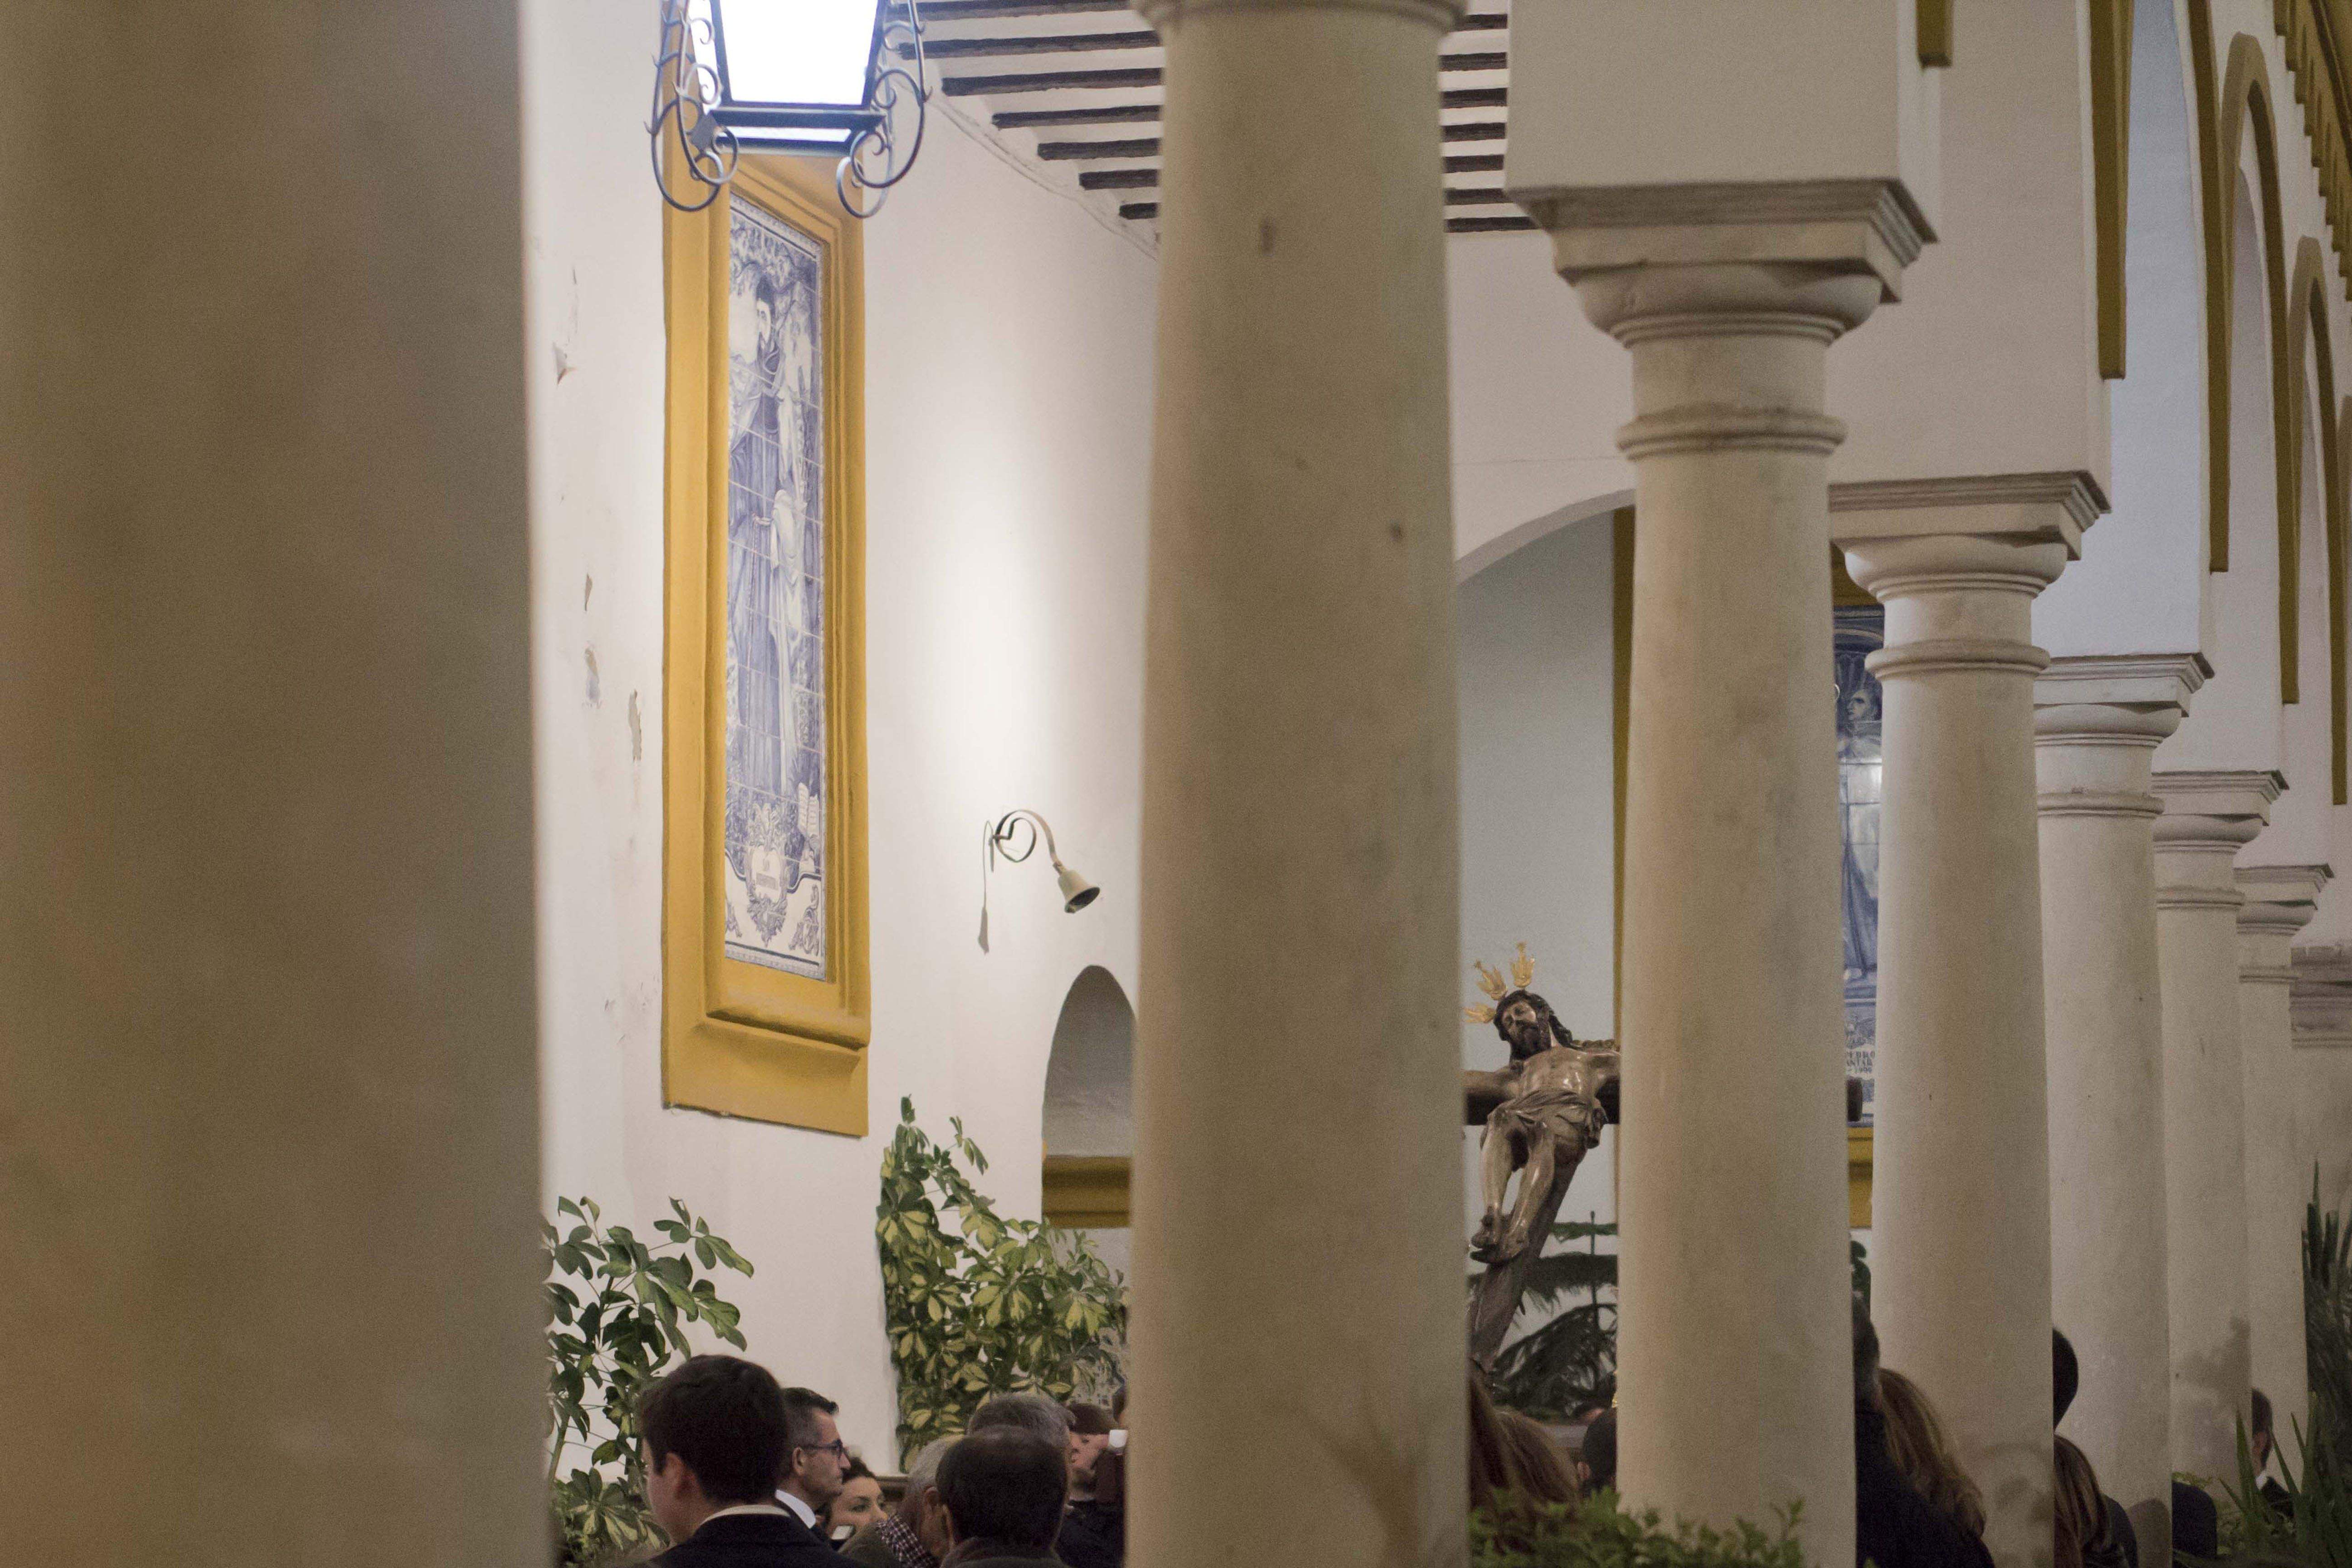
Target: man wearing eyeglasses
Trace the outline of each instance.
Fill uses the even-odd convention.
[[[834,1500],[844,1489],[848,1452],[840,1438],[835,1418],[837,1404],[804,1387],[783,1388],[788,1447],[777,1484],[777,1501],[822,1538],[821,1523]]]

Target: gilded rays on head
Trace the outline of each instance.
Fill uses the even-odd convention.
[[[1496,1016],[1496,1005],[1514,989],[1524,989],[1533,979],[1534,967],[1525,943],[1520,942],[1509,964],[1507,983],[1503,972],[1475,960],[1473,965],[1478,976],[1478,987],[1489,1000],[1487,1005],[1465,1008],[1465,1017],[1475,1023],[1492,1023]]]

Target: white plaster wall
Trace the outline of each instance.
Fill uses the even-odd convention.
[[[872,1232],[876,1170],[904,1093],[936,1131],[958,1113],[993,1160],[984,1184],[1010,1214],[1035,1215],[1045,1058],[1066,989],[1084,966],[1099,963],[1132,991],[1135,957],[1141,613],[1154,270],[1146,251],[944,116],[933,120],[919,169],[867,227],[868,671],[873,934],[872,1137],[856,1140],[661,1108],[659,1083],[664,342],[660,222],[642,127],[655,28],[651,0],[527,0],[524,65],[546,1191],[593,1194],[614,1218],[642,1225],[675,1194],[737,1243],[759,1273],[728,1283],[755,1356],[840,1400],[848,1441],[887,1454],[895,1415]],[[1002,869],[992,894],[992,953],[976,946],[982,820],[1022,805],[1052,819],[1065,856],[1104,887],[1093,908],[1067,917],[1043,862]]]
[[[1502,966],[1523,940],[1537,965],[1534,985],[1580,1039],[1613,1035],[1614,876],[1612,520],[1604,514],[1555,531],[1487,567],[1462,584],[1457,594],[1461,760],[1463,1001],[1481,1003],[1469,966],[1474,959]],[[1615,1219],[1615,1131],[1612,1127],[1579,1170],[1561,1212],[1561,1219]],[[1464,1065],[1488,1069],[1506,1065],[1507,1051],[1490,1026],[1464,1022]],[[1476,1216],[1478,1129],[1465,1127],[1465,1237]]]
[[[2157,768],[2278,769],[2284,766],[2277,614],[2279,561],[2276,520],[2277,480],[2273,433],[2268,327],[2258,225],[2248,190],[2242,183],[2235,200],[2236,243],[2245,262],[2233,279],[2230,450],[2229,571],[2204,575],[2204,646],[2214,674],[2194,699],[2180,729],[2157,750]]]
[[[1552,271],[1550,240],[1535,233],[1454,236],[1447,246],[1455,548],[1456,559],[1481,564],[1513,546],[1515,531],[1591,498],[1630,499],[1633,471],[1614,447],[1615,431],[1633,417],[1630,355],[1584,318],[1573,290]]]
[[[2085,534],[2082,555],[2032,606],[2035,639],[2054,656],[2199,649],[2205,560],[2205,445],[2204,261],[2188,106],[2189,89],[2174,5],[2142,3],[2134,11],[2126,258],[2126,377],[2111,385],[2112,466],[2107,486],[2112,510]]]

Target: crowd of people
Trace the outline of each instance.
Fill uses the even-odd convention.
[[[1122,1568],[1125,1552],[1123,1394],[1110,1409],[1027,1394],[995,1394],[979,1405],[962,1436],[934,1440],[912,1457],[898,1497],[887,1500],[882,1479],[841,1442],[834,1403],[805,1388],[782,1388],[761,1366],[732,1356],[697,1355],[648,1388],[639,1411],[651,1510],[675,1545],[655,1562],[671,1568],[961,1568],[1047,1562],[1069,1568]],[[1880,1366],[1876,1332],[1859,1297],[1853,1310],[1856,1562],[1882,1568],[1990,1568],[1983,1494],[1963,1468],[1927,1394],[1899,1371]],[[1616,1489],[1617,1408],[1599,1402],[1573,1413],[1580,1439],[1564,1445],[1544,1423],[1496,1405],[1475,1371],[1468,1379],[1468,1500],[1475,1510],[1571,1505]],[[2128,1514],[2102,1489],[2089,1459],[2063,1436],[2054,1436],[2055,1568],[2142,1568],[2142,1549]],[[2208,1493],[2176,1481],[2171,1511],[2175,1559],[2208,1562],[2217,1554],[2218,1510]],[[2079,1363],[2064,1334],[2053,1334],[2053,1435],[2079,1389]],[[2251,1426],[2258,1467],[2274,1451],[2268,1401],[2254,1394]]]
[[[835,1403],[806,1388],[782,1386],[758,1363],[729,1355],[698,1355],[648,1386],[638,1405],[648,1507],[673,1544],[653,1562],[664,1568],[941,1568],[1046,1563],[1071,1568],[1119,1568],[1124,1557],[1123,1439],[1115,1409],[1060,1403],[1038,1394],[1003,1394],[982,1403],[961,1436],[932,1441],[912,1457],[898,1500],[887,1501],[883,1480],[840,1439]]]

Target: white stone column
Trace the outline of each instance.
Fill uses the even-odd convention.
[[[2249,1407],[2251,1335],[2248,1312],[2243,1095],[2237,916],[2245,900],[2234,883],[2234,858],[2263,828],[2282,781],[2272,772],[2184,770],[2156,773],[2152,784],[2165,809],[2155,824],[2158,918],[2165,1060],[2164,1105],[2173,1462],[2175,1468],[2211,1478],[2236,1473],[2235,1426]]]
[[[1621,1184],[1620,1481],[1631,1502],[1723,1525],[1803,1500],[1807,1556],[1834,1563],[1853,1554],[1852,1390],[1834,771],[1827,554],[1827,459],[1843,429],[1822,407],[1826,346],[1868,314],[1918,243],[1899,202],[1878,189],[1820,237],[1819,258],[1865,237],[1872,245],[1840,263],[1629,265],[1628,228],[1658,193],[1581,194],[1532,205],[1589,316],[1632,351],[1636,417],[1618,437],[1637,474],[1625,858],[1621,1025],[1624,1055]],[[1742,254],[1743,226],[1692,221],[1703,208],[1662,199],[1651,236],[1662,254]],[[1817,216],[1859,195],[1850,188],[1822,200]]]
[[[1281,1477],[1288,1504],[1256,1521],[1248,1553],[1276,1563],[1458,1564],[1465,1557],[1464,1237],[1461,1210],[1455,703],[1438,46],[1457,8],[1436,0],[1150,1],[1143,9],[1166,41],[1155,445],[1149,570],[1135,1204],[1134,1394],[1151,1431],[1135,1448],[1129,1531],[1140,1568],[1223,1565],[1235,1548],[1200,1511],[1240,1476]]]
[[[2292,940],[2311,920],[2331,868],[2323,865],[2241,867],[2236,884],[2247,900],[2239,914],[2241,1041],[2245,1115],[2248,1306],[2252,1336],[2251,1379],[2272,1401],[2275,1432],[2291,1448],[2297,1425],[2308,1431],[2308,1397],[2301,1241],[2312,1176],[2297,1152],[2291,989],[2293,983]]]
[[[522,1564],[547,1561],[543,1306],[541,1289],[521,221],[515,6],[392,3],[285,13],[226,0],[150,8],[11,7],[0,174],[0,1224],[11,1255],[0,1327],[13,1351],[0,1393],[9,1562]],[[135,111],[156,133],[130,149],[92,122],[92,96]]]
[[[1885,605],[1885,647],[1870,658],[1885,693],[1878,961],[1876,1141],[1873,1188],[1873,1302],[1885,1363],[1915,1378],[1943,1414],[1961,1462],[1986,1494],[1988,1546],[2001,1564],[2047,1564],[2052,1538],[2049,1188],[2040,873],[2033,744],[2033,680],[2049,660],[2031,640],[2031,602],[2061,572],[2102,502],[2085,475],[2058,474],[1840,487],[1833,526],[1854,581]]]
[[[2081,1385],[2063,1428],[2091,1459],[2107,1492],[2124,1502],[2143,1542],[2170,1539],[2170,1389],[2163,1117],[2163,1047],[2152,826],[2162,806],[2149,789],[2153,750],[2176,729],[2208,670],[2200,655],[2062,658],[2035,684],[2036,762],[2040,800],[2044,1004],[2048,1056],[2053,1322],[2067,1333],[2081,1363]]]

